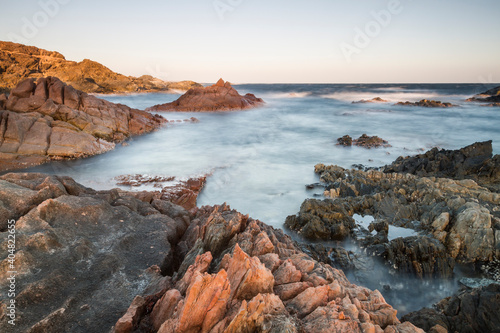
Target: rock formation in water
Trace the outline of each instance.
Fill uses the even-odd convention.
[[[9,91],[26,78],[38,78],[50,76],[58,77],[65,83],[72,86],[76,89],[89,93],[118,93],[145,92],[179,90],[187,90],[193,87],[202,86],[192,81],[172,82],[166,82],[148,75],[137,77],[127,76],[113,72],[108,68],[96,62],[86,59],[80,62],[68,61],[61,53],[15,43],[0,41],[0,92]]]
[[[405,315],[402,320],[407,322],[411,322],[427,332],[433,332],[437,333],[446,332],[475,332],[479,333],[488,332],[500,332],[500,318],[498,315],[500,312],[500,284],[492,284],[480,288],[463,290],[456,295],[443,299],[432,308],[427,308]]]
[[[243,96],[238,93],[231,85],[231,84],[220,79],[217,83],[209,87],[197,88],[191,89],[174,102],[153,106],[147,109],[149,111],[190,111],[201,112],[222,111],[243,110],[258,107],[263,105],[264,101],[249,93]]]
[[[77,90],[54,77],[35,79],[27,79],[23,81],[12,90],[7,99],[4,94],[0,101],[0,171],[21,168],[46,162],[53,159],[75,158],[99,154],[113,149],[116,143],[123,141],[131,136],[144,134],[159,128],[166,120],[160,116],[133,109],[121,104],[115,104]]]
[[[385,228],[374,225],[374,229],[378,231],[376,236],[368,235],[360,242],[368,251],[385,259],[392,267],[401,272],[419,276],[451,276],[455,262],[466,263],[491,261],[500,256],[500,193],[495,193],[479,185],[472,179],[457,180],[446,178],[435,178],[431,173],[428,177],[406,173],[389,172],[372,171],[347,170],[337,166],[327,166],[320,164],[314,168],[325,185],[325,194],[329,199],[307,199],[302,205],[298,215],[289,216],[286,220],[287,227],[298,232],[307,239],[341,240],[349,236],[356,237],[354,230],[356,225],[352,214],[369,215],[374,217],[376,222],[400,227],[417,228],[427,234],[388,241]],[[466,153],[473,160],[456,159],[457,163],[453,168],[460,169],[459,163],[463,163],[468,168],[473,168],[486,159],[473,159],[484,154],[483,148],[489,143],[479,143],[452,153],[443,152],[443,156]],[[435,164],[447,168],[446,162],[442,161]],[[498,159],[492,159],[496,165],[498,169]]]
[[[370,148],[387,147],[392,147],[387,141],[382,139],[377,136],[368,136],[367,134],[363,134],[357,139],[352,139],[349,135],[345,135],[342,137],[337,139],[337,145],[345,146],[348,147],[353,145],[370,149]]]
[[[500,86],[488,90],[475,96],[468,99],[467,100],[467,101],[476,102],[490,102],[492,106],[498,106],[500,102]]]
[[[341,271],[314,260],[297,248],[294,242],[282,232],[230,209],[226,206],[204,207],[190,212],[168,201],[146,196],[144,192],[134,194],[117,190],[95,191],[74,182],[71,178],[29,173],[3,175],[0,179],[0,209],[5,219],[16,219],[16,329],[25,332],[108,332],[114,324],[115,332],[313,332],[423,332],[409,323],[400,323],[393,308],[387,304],[381,294],[349,283]],[[1,253],[0,278],[0,331],[8,330],[7,317],[6,273],[10,270],[6,251]],[[1,241],[2,248],[6,246],[8,239],[4,226]]]
[[[385,100],[380,97],[375,97],[375,98],[368,100],[362,99],[358,101],[353,101],[352,104],[356,104],[371,103],[386,103],[390,101],[386,100]]]
[[[492,151],[492,141],[487,141],[483,142],[478,142],[458,150],[447,150],[434,148],[423,154],[413,156],[401,157],[391,164],[384,167],[383,170],[386,173],[410,173],[418,176],[433,177],[440,177],[456,179],[472,179],[482,186],[484,186],[495,192],[500,192],[500,155],[493,156]]]
[[[396,103],[395,105],[412,106],[428,107],[433,108],[443,108],[454,107],[458,106],[448,102],[444,102],[424,99],[417,102],[408,102],[410,101]]]

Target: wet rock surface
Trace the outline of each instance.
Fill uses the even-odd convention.
[[[144,92],[154,92],[159,91],[166,92],[178,90],[187,90],[194,87],[200,87],[201,85],[192,81],[172,82],[167,82],[148,75],[137,77],[127,76],[114,72],[100,63],[87,59],[80,62],[69,61],[60,53],[53,51],[49,51],[35,47],[10,42],[0,41],[0,92],[9,91],[26,78],[33,78],[38,79],[42,77],[53,76],[58,77],[65,83],[72,86],[76,89],[89,93],[121,93]]]
[[[370,148],[387,147],[391,147],[388,141],[382,139],[377,136],[369,136],[366,134],[362,134],[358,139],[352,139],[348,134],[342,137],[337,139],[337,145],[346,146],[346,147],[354,145],[370,149]]]
[[[500,195],[480,186],[471,179],[456,180],[447,178],[423,177],[405,173],[384,172],[373,170],[367,171],[349,170],[336,166],[327,166],[320,164],[314,167],[325,187],[324,195],[330,199],[308,199],[302,204],[299,214],[287,217],[285,225],[306,239],[317,240],[337,240],[349,237],[354,239],[370,253],[385,259],[389,266],[401,273],[406,273],[420,277],[451,277],[455,263],[492,262],[499,256],[500,210]],[[392,226],[415,229],[421,233],[419,235],[389,240],[386,233]],[[354,214],[374,216],[375,222],[361,236],[358,229],[352,218]],[[486,144],[464,148],[466,152],[475,148],[477,152],[469,152],[468,156],[481,165],[487,158],[482,152]],[[435,163],[438,167],[447,166],[443,163]],[[466,161],[465,165],[475,165]],[[452,170],[461,169],[457,165]],[[376,234],[369,233],[376,230]]]
[[[404,157],[400,157],[393,163],[382,168],[385,173],[410,173],[418,176],[435,177],[442,177],[456,179],[472,179],[480,185],[497,192],[500,190],[500,156],[492,154],[492,141],[486,141],[484,142],[478,142],[463,148],[456,150],[448,150],[433,148],[425,153],[414,156]]]
[[[416,106],[434,108],[445,108],[454,107],[458,106],[448,102],[445,102],[437,101],[433,100],[423,99],[417,102],[408,102],[410,101],[396,103],[395,105],[408,106]]]
[[[116,143],[122,142],[131,136],[144,134],[156,130],[167,121],[162,117],[150,114],[146,112],[130,108],[124,105],[111,103],[77,90],[54,77],[39,78],[36,82],[32,79],[26,79],[13,89],[0,112],[0,171],[4,171],[43,163],[53,159],[77,158],[99,154],[113,149]]]
[[[202,112],[221,111],[242,110],[257,107],[264,105],[264,101],[256,97],[252,94],[241,95],[233,88],[229,82],[225,82],[221,79],[215,84],[208,87],[193,88],[188,91],[177,100],[173,102],[154,106],[147,109],[149,111],[189,111]]]
[[[431,309],[427,308],[405,315],[402,320],[408,322],[412,323],[428,332],[469,332],[500,332],[500,318],[497,316],[500,311],[500,284],[495,283],[484,287],[473,289],[467,289],[462,291],[456,295],[442,300]]]

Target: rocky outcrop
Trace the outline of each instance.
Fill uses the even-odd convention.
[[[409,332],[423,332],[408,323],[400,324],[395,311],[378,292],[351,284],[342,272],[312,259],[297,248],[294,242],[282,232],[224,206],[206,207],[190,212],[168,201],[117,191],[95,191],[74,182],[71,178],[29,173],[0,176],[0,200],[3,217],[16,220],[16,329],[25,332],[101,332],[114,326],[114,332],[256,332],[260,331],[283,332],[298,332],[302,331],[327,332],[335,326],[338,331],[355,332],[405,329]],[[8,331],[6,273],[10,271],[8,257],[5,250],[0,257],[0,330]],[[9,233],[3,229],[0,240],[2,248],[7,246]]]
[[[472,102],[490,102],[492,106],[497,106],[498,103],[500,103],[500,86],[488,90],[475,96],[468,99],[467,100],[467,101]]]
[[[387,141],[382,139],[377,136],[368,136],[367,134],[363,134],[357,139],[352,139],[349,135],[345,135],[342,137],[337,139],[337,145],[345,146],[347,147],[353,145],[370,149],[370,148],[387,147],[392,147]]]
[[[500,284],[491,284],[485,287],[474,289],[466,289],[451,297],[445,298],[435,305],[432,309],[427,308],[405,315],[402,320],[408,322],[412,323],[428,332],[470,332],[474,333],[491,332],[498,332],[500,327],[500,319],[498,315],[500,312]]]
[[[72,86],[76,89],[89,93],[119,93],[163,91],[168,92],[172,90],[187,90],[191,88],[201,86],[193,81],[171,82],[166,82],[148,75],[137,77],[127,76],[113,72],[108,68],[96,62],[86,59],[80,62],[68,61],[61,53],[15,43],[0,41],[0,92],[12,90],[18,83],[27,78],[38,78],[50,76],[58,77],[65,83]]]
[[[386,100],[385,100],[380,97],[375,97],[375,98],[368,100],[362,99],[358,101],[353,101],[352,104],[356,104],[371,103],[386,103],[390,101]]]
[[[422,332],[409,323],[401,324],[396,317],[396,311],[386,304],[380,293],[350,284],[342,272],[314,260],[299,250],[291,240],[280,231],[231,210],[227,206],[201,207],[177,246],[178,257],[184,258],[172,280],[172,288],[165,291],[161,297],[136,327],[138,331],[171,332],[298,332],[306,330],[317,332],[329,332],[334,328],[339,332],[354,332],[394,330],[404,327],[410,332]],[[131,318],[128,311],[123,317]]]
[[[149,111],[191,111],[200,112],[223,111],[242,110],[262,106],[265,102],[261,99],[256,97],[252,94],[241,95],[233,88],[229,82],[224,82],[221,78],[217,83],[209,87],[197,88],[191,89],[174,102],[153,106],[147,109]]]
[[[329,199],[307,199],[302,205],[299,214],[287,217],[285,225],[307,239],[334,240],[343,239],[347,237],[360,238],[359,242],[368,252],[384,258],[389,265],[400,272],[423,277],[441,276],[446,277],[451,276],[456,261],[463,263],[478,262],[491,262],[500,255],[500,194],[488,190],[470,179],[454,180],[446,178],[422,177],[410,174],[373,171],[347,170],[337,166],[327,166],[319,164],[315,168],[325,186],[325,194]],[[378,231],[374,237],[368,233],[361,238],[357,234],[358,229],[352,218],[353,214],[369,215],[375,218],[372,230]],[[428,235],[413,236],[389,241],[387,232],[392,226],[416,229]],[[481,156],[480,151],[470,156]]]
[[[444,102],[424,99],[417,102],[408,102],[410,101],[396,103],[395,105],[410,106],[430,107],[431,108],[443,108],[454,107],[458,106],[448,102]]]
[[[13,89],[3,105],[4,109],[0,111],[0,149],[1,171],[25,167],[46,162],[52,159],[75,158],[99,154],[113,149],[116,144],[132,136],[150,132],[158,128],[166,121],[163,117],[109,102],[87,94],[77,90],[54,77],[37,79],[26,79]]]
[[[443,177],[455,179],[472,179],[482,186],[488,187],[491,191],[500,191],[500,155],[492,155],[492,141],[486,141],[484,142],[478,142],[463,148],[456,150],[447,150],[434,148],[423,154],[413,156],[401,157],[391,164],[382,168],[385,173],[410,173],[418,176],[435,177]]]

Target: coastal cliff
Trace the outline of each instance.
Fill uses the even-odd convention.
[[[88,59],[78,62],[66,60],[61,53],[10,42],[0,41],[0,92],[8,92],[20,82],[26,78],[38,78],[50,76],[55,76],[65,83],[72,86],[76,89],[89,93],[121,93],[144,92],[168,92],[174,90],[187,90],[201,85],[192,81],[170,82],[163,81],[150,75],[144,75],[140,77],[127,76],[114,72],[100,63]]]

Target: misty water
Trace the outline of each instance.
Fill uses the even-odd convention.
[[[108,153],[86,159],[52,163],[29,170],[70,176],[87,186],[97,189],[117,188],[115,177],[130,174],[175,177],[179,180],[210,173],[206,186],[198,198],[198,205],[228,204],[233,208],[278,228],[283,227],[286,216],[297,213],[304,198],[321,195],[321,189],[307,190],[305,185],[320,181],[313,171],[316,163],[334,164],[346,167],[356,164],[367,166],[380,166],[393,162],[399,155],[413,155],[437,146],[448,149],[456,149],[478,141],[493,140],[494,153],[500,153],[500,110],[465,102],[466,98],[492,87],[480,85],[282,85],[240,85],[234,87],[241,93],[251,92],[267,101],[266,106],[248,111],[215,113],[162,113],[168,120],[180,120],[196,117],[200,122],[175,122],[156,132],[129,140],[127,146],[120,146]],[[374,259],[366,258],[373,273],[369,279],[350,274],[351,281],[381,291],[389,302],[402,314],[431,304],[453,293],[458,286],[456,278],[470,274],[457,267],[455,280],[424,280],[404,279],[392,274]],[[140,109],[178,99],[178,94],[152,94],[99,96],[113,102]],[[387,139],[393,147],[374,149],[336,147],[336,139],[347,134],[355,138],[364,133]],[[401,106],[392,105],[398,101],[416,101],[424,98],[451,102],[461,107],[441,109]],[[391,101],[387,103],[352,104],[353,101],[378,97]],[[412,231],[392,229],[403,233]]]

